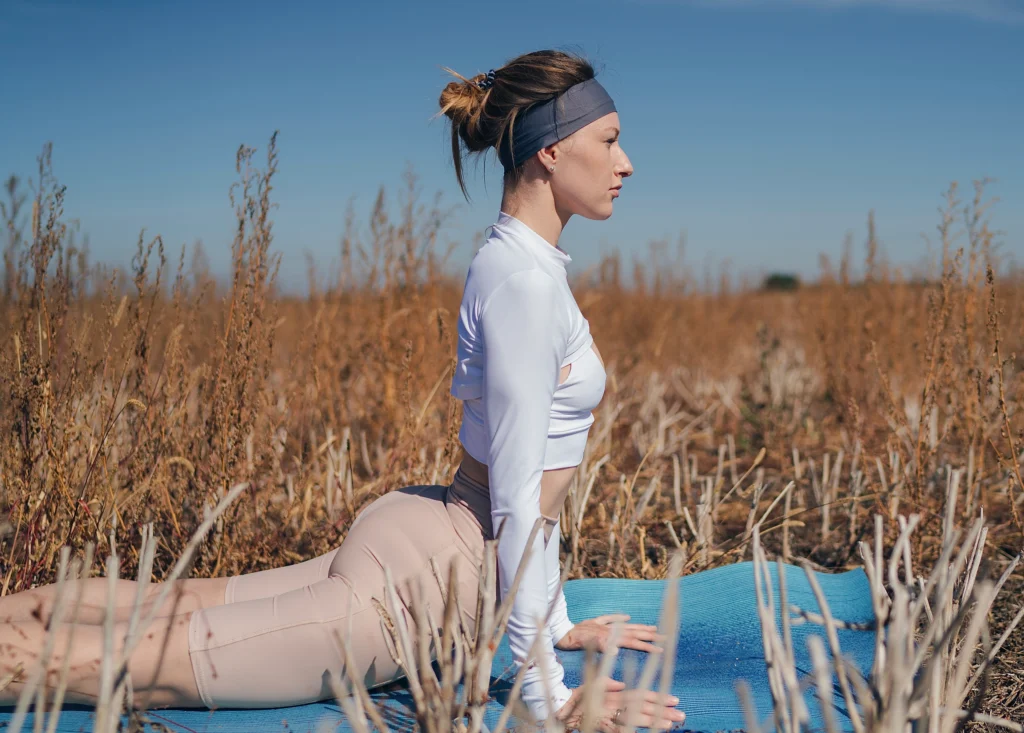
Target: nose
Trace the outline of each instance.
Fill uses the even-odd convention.
[[[623,178],[633,175],[634,169],[628,157],[623,153],[621,162],[619,167],[618,174]]]

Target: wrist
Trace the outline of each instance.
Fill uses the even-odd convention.
[[[554,641],[553,645],[560,650],[571,650],[576,648],[574,640],[575,636],[571,627],[570,629],[563,634],[558,640]]]
[[[569,689],[570,696],[564,704],[557,708],[554,712],[555,719],[561,722],[568,729],[573,729],[571,724],[576,716],[573,714],[577,712],[578,704],[573,704],[573,696],[575,693],[575,689]]]
[[[536,722],[541,723],[551,716],[557,717],[571,697],[571,690],[560,680],[558,683],[551,686],[551,693],[549,698],[538,690],[539,694],[531,695],[525,684],[522,694],[527,707]],[[543,687],[543,681],[537,680],[535,684],[528,687]]]
[[[561,649],[571,649],[575,647],[572,645],[574,624],[566,618],[564,621],[552,623],[551,634],[554,646]]]

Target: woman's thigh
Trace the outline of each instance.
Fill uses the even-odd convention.
[[[330,696],[329,674],[339,675],[343,666],[336,633],[351,637],[354,646],[362,643],[360,658],[370,656],[369,668],[379,658],[378,664],[393,664],[381,641],[374,607],[354,605],[351,590],[342,578],[330,577],[312,584],[268,598],[258,598],[195,612],[189,632],[189,652],[196,685],[204,703],[211,708],[233,707],[252,708],[287,706],[317,701]]]
[[[286,566],[264,570],[228,578],[223,594],[223,602],[227,604],[261,598],[267,598],[315,583],[328,577],[331,564],[340,547],[306,561]]]
[[[310,585],[275,596],[244,601],[194,612],[189,633],[189,652],[196,686],[203,701],[209,707],[262,708],[303,704],[333,697],[330,677],[340,680],[350,676],[360,679],[370,689],[399,679],[405,674],[392,658],[393,641],[384,627],[375,599],[394,620],[402,616],[415,636],[418,630],[410,607],[409,585],[420,582],[420,602],[430,605],[434,619],[441,624],[445,608],[444,593],[431,571],[431,558],[446,570],[456,550],[450,546],[430,558],[422,558],[414,573],[394,578],[400,607],[396,609],[385,591],[383,568],[359,568],[354,574],[372,586],[355,589],[343,575],[333,575]],[[342,648],[348,649],[355,667],[347,671]]]

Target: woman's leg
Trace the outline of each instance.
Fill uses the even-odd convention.
[[[173,615],[234,602],[272,596],[310,584],[327,577],[331,563],[337,552],[337,547],[326,554],[301,563],[232,577],[189,579],[179,580],[158,611],[157,617]],[[0,597],[0,622],[35,620],[43,624],[50,618],[56,598],[56,583],[46,586]],[[77,614],[72,619],[73,605],[78,581],[66,583],[65,621],[69,623],[102,624],[106,614],[109,584],[107,578],[89,578],[82,581],[82,600]],[[136,600],[138,584],[135,580],[122,579],[115,582],[115,622],[128,621],[131,617]],[[147,590],[143,602],[143,615],[149,613],[162,589],[163,583],[153,582]]]
[[[269,597],[310,585],[328,577],[331,565],[341,546],[325,554],[309,560],[295,564],[228,578],[223,594],[222,603],[231,603]]]
[[[89,578],[79,581],[65,582],[65,602],[64,621],[68,623],[89,624],[103,624],[108,603],[109,583],[108,578]],[[229,578],[179,580],[158,610],[157,616],[168,616],[223,604],[225,600],[225,591]],[[43,625],[48,624],[56,598],[57,584],[51,584],[0,598],[0,623],[21,622],[36,622]],[[130,619],[136,602],[138,583],[130,579],[116,580],[114,594],[115,622],[124,622]],[[148,587],[143,600],[142,615],[148,614],[153,608],[164,584],[153,582]],[[77,614],[73,617],[75,600],[80,584],[82,589],[82,600]]]
[[[227,578],[179,580],[159,610],[157,618],[128,663],[136,693],[149,693],[137,698],[139,704],[155,707],[205,707],[196,685],[190,657],[188,632],[192,611],[275,595],[325,579],[338,549],[298,564]],[[65,583],[65,610],[48,669],[50,691],[55,688],[69,634],[73,640],[68,681],[68,702],[94,703],[99,691],[100,655],[109,588],[106,577]],[[0,598],[0,677],[14,670],[20,661],[27,674],[36,665],[56,597],[56,584]],[[135,605],[138,585],[134,580],[117,580],[114,587],[115,642],[119,650]],[[142,612],[146,615],[153,607],[164,584],[153,582],[146,591]],[[14,683],[0,694],[0,705],[16,700],[23,684]],[[79,584],[82,596],[78,614],[72,619],[73,607]]]
[[[416,630],[409,606],[408,582],[423,581],[423,601],[431,607],[436,621],[444,618],[443,588],[452,559],[459,564],[462,610],[471,613],[475,602],[474,566],[461,555],[444,501],[446,486],[428,486],[394,490],[380,499],[354,523],[343,545],[330,553],[298,565],[237,577],[238,590],[261,594],[327,572],[326,578],[274,595],[223,603],[228,579],[180,581],[182,590],[190,590],[198,609],[154,620],[128,663],[137,704],[152,707],[268,707],[299,704],[333,697],[327,674],[346,675],[338,638],[345,642],[356,662],[355,673],[371,688],[400,678],[403,673],[393,660],[374,598],[386,603],[384,567],[390,568],[402,607],[389,611],[403,617]],[[68,702],[94,702],[100,690],[103,626],[64,624],[58,628],[55,652],[46,669],[50,688],[56,683],[70,633],[73,637],[67,692]],[[34,607],[44,619],[54,591],[48,593],[12,596],[3,614],[26,611],[30,620],[0,623],[0,674],[8,674],[20,663],[31,670],[45,641],[45,626],[32,616]],[[106,599],[106,578],[84,585],[92,612],[102,614]],[[134,600],[135,583],[123,580],[118,586],[118,608],[129,606]],[[23,686],[15,682],[0,693],[0,705],[15,701]],[[128,623],[120,622],[114,630],[115,648],[120,650]],[[438,562],[442,572],[441,585],[433,576],[431,560]]]
[[[141,707],[204,707],[195,682],[188,654],[188,633],[192,612],[182,614],[155,619],[144,632],[127,666],[133,685],[135,704]],[[70,640],[70,659],[65,700],[74,703],[95,704],[100,693],[104,631],[102,625],[62,624],[56,628],[54,652],[47,666],[47,697],[52,700]],[[0,624],[0,677],[14,671],[20,662],[24,671],[19,680],[29,676],[36,667],[47,633],[43,625],[33,621]],[[19,681],[0,691],[0,705],[10,705],[17,701],[25,682]],[[128,623],[116,623],[113,636],[115,654],[120,654],[128,628]]]
[[[475,603],[474,569],[459,551],[443,499],[445,487],[411,487],[386,493],[353,526],[333,559],[327,578],[273,597],[248,600],[198,611],[193,615],[189,639],[191,658],[197,685],[206,706],[256,708],[297,705],[333,697],[329,675],[341,680],[351,673],[370,688],[396,680],[404,674],[389,652],[390,636],[384,629],[374,599],[379,600],[393,616],[402,615],[415,630],[407,584],[423,581],[424,598],[438,624],[444,619],[443,592],[432,571],[431,558],[440,565],[445,593],[450,561],[459,563],[460,588],[472,588]],[[392,608],[385,591],[384,567],[389,568],[399,597],[400,609]],[[357,668],[346,672],[340,643],[348,647]],[[460,599],[464,610],[472,614],[473,608],[464,597]]]

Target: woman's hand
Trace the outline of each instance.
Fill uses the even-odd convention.
[[[685,721],[685,714],[674,707],[679,702],[678,698],[653,691],[644,692],[637,689],[625,690],[625,684],[608,677],[602,677],[594,683],[603,686],[598,698],[597,728],[604,733],[618,733],[627,726],[651,728],[665,730]],[[571,697],[554,715],[570,730],[581,730],[584,714],[583,687],[571,689]]]
[[[604,652],[612,631],[612,625],[617,622],[623,622],[621,633],[617,644],[618,648],[627,648],[650,652],[665,651],[662,647],[656,646],[650,642],[664,639],[663,635],[659,634],[656,626],[640,624],[631,624],[623,623],[631,617],[627,614],[609,614],[582,621],[574,626],[555,646],[562,650],[582,650],[588,645],[594,645],[598,651]]]

